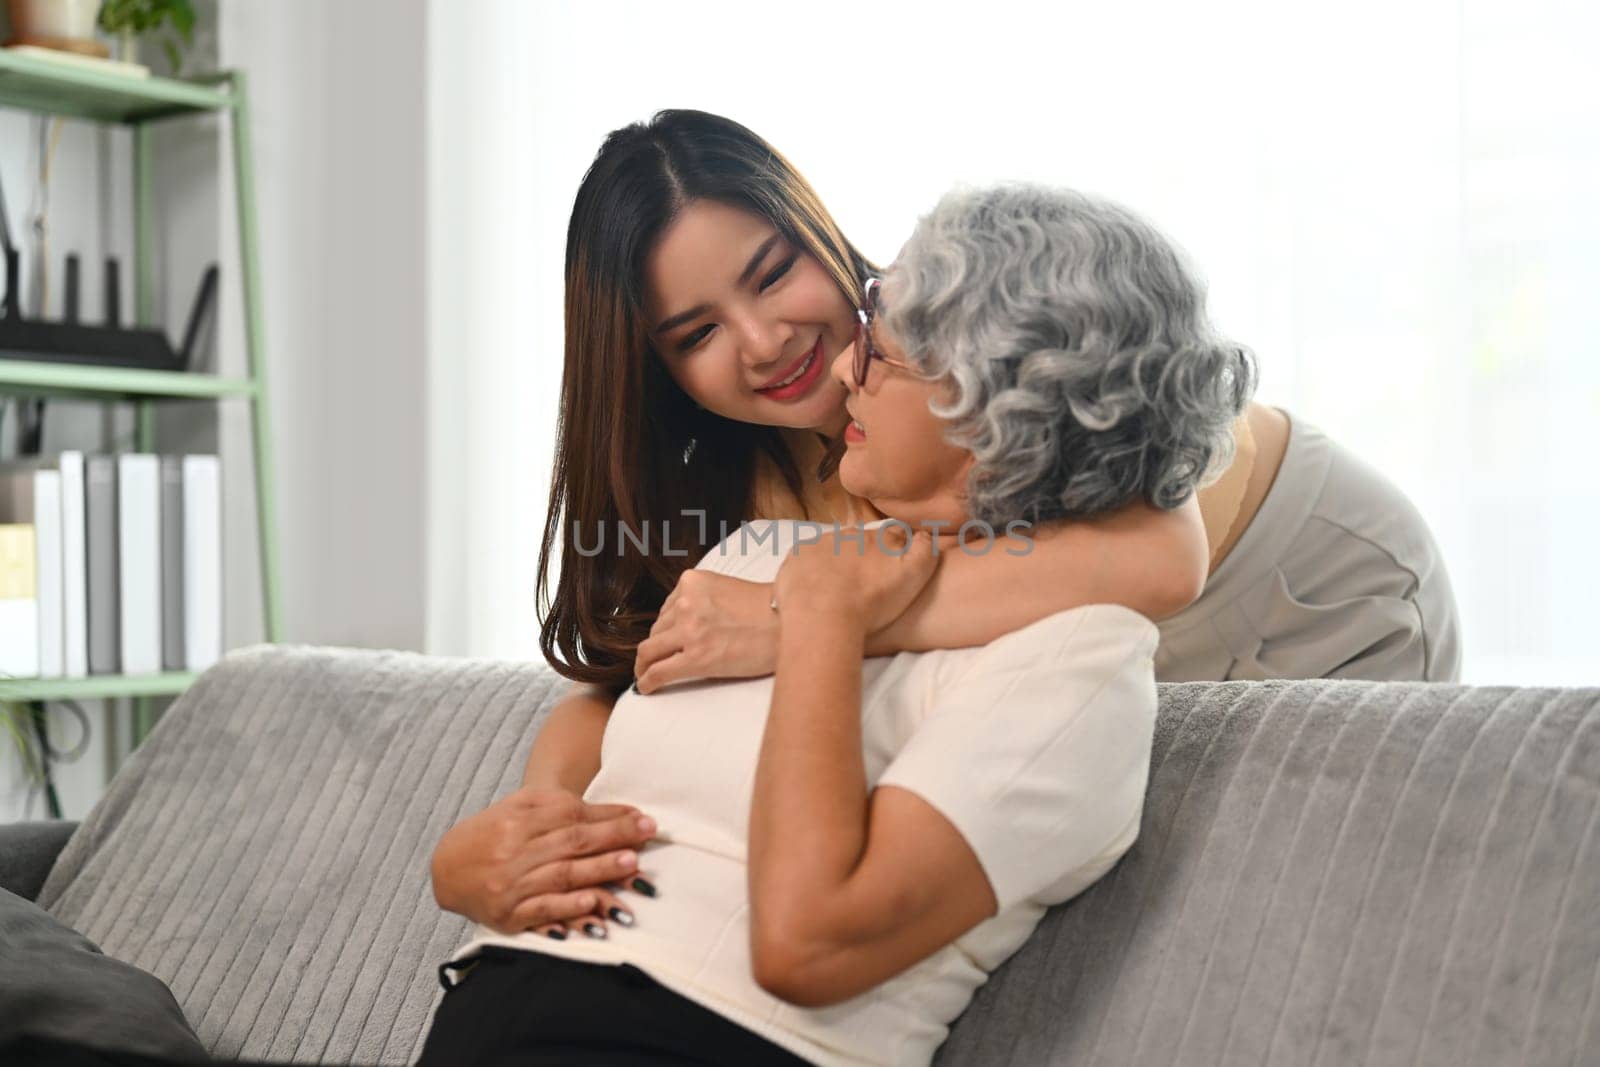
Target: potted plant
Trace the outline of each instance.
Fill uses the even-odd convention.
[[[139,36],[158,34],[174,75],[180,72],[183,57],[182,48],[192,44],[195,15],[191,0],[106,0],[99,12],[99,26],[119,40],[118,58],[128,62],[136,62],[136,41]]]
[[[104,56],[106,49],[93,38],[98,0],[6,0],[12,34],[8,44],[23,44],[87,54]]]

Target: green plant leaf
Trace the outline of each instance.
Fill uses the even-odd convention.
[[[130,32],[137,35],[152,34],[169,25],[173,32],[160,41],[175,74],[181,68],[184,45],[192,45],[196,14],[191,0],[105,0],[97,16],[98,26],[114,36]]]

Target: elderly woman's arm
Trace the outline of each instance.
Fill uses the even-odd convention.
[[[928,696],[916,723],[868,789],[863,745],[861,656],[866,633],[902,610],[932,557],[911,551],[902,562],[877,551],[838,557],[814,550],[784,563],[777,585],[784,640],[754,783],[749,832],[750,937],[754,978],[771,993],[798,1005],[820,1008],[858,995],[938,952],[990,916],[1025,902],[1059,904],[1102,877],[1138,837],[1157,702],[1153,671],[1157,631],[1148,620],[1117,605],[1094,605],[1006,636],[926,677],[902,681]]]
[[[977,858],[953,825],[914,793],[888,786],[867,792],[861,734],[861,662],[874,594],[853,576],[865,567],[823,565],[815,551],[787,564],[779,583],[783,636],[773,698],[755,776],[749,837],[752,961],[755,980],[772,995],[801,1006],[820,1007],[852,998],[929,955],[996,911],[996,898]]]

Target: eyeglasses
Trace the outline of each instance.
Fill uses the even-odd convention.
[[[862,306],[856,310],[857,319],[856,342],[853,357],[853,378],[857,387],[864,386],[871,362],[877,360],[915,375],[919,374],[918,369],[907,363],[885,356],[872,340],[871,325],[878,312],[878,295],[880,288],[880,279],[873,277],[865,281]]]

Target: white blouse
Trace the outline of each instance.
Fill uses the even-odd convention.
[[[666,986],[813,1062],[830,1065],[926,1064],[990,971],[1022,945],[1049,906],[1072,898],[1107,872],[1138,836],[1156,708],[1153,662],[1158,629],[1130,609],[1100,603],[1058,613],[979,648],[873,658],[863,663],[862,724],[867,781],[914,791],[951,821],[977,855],[999,902],[999,912],[909,969],[848,1001],[818,1009],[792,1006],[759,988],[752,975],[747,884],[747,836],[754,775],[773,688],[772,678],[683,684],[646,697],[627,692],[616,704],[604,737],[601,769],[584,796],[591,803],[631,803],[658,821],[658,837],[640,851],[639,872],[657,885],[655,899],[625,891],[636,925],[609,924],[609,938],[555,940],[533,932],[507,936],[482,925],[451,959],[463,962],[484,945],[500,945],[590,962],[635,965]],[[784,521],[749,524],[707,555],[697,567],[755,581],[772,581],[804,524]]]

